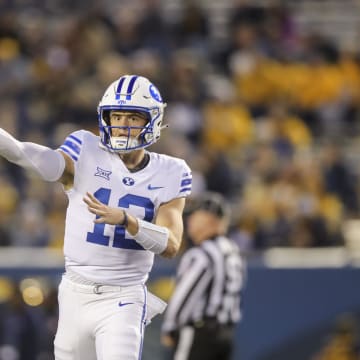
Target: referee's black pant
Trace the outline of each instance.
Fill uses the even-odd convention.
[[[184,326],[178,333],[174,356],[173,360],[230,360],[232,354],[234,334],[234,325],[223,325],[211,323],[202,323],[200,324]]]

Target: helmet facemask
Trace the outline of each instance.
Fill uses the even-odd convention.
[[[101,146],[112,152],[126,153],[138,149],[144,148],[153,144],[160,138],[161,129],[163,128],[162,124],[163,110],[166,105],[162,102],[161,97],[157,89],[145,78],[134,75],[125,75],[110,85],[106,91],[98,107],[99,119],[99,126]],[[139,112],[144,114],[148,120],[146,124],[142,127],[126,126],[110,126],[110,110],[133,112]],[[119,136],[112,136],[113,128],[121,128],[127,130],[127,135]],[[142,129],[136,138],[131,136],[131,129]],[[123,92],[122,88],[127,88],[127,91]]]

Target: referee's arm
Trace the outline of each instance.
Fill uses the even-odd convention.
[[[178,330],[180,326],[190,322],[192,320],[193,310],[199,305],[202,300],[203,303],[206,290],[211,280],[212,276],[208,258],[202,250],[198,248],[193,248],[185,253],[182,258],[179,267],[177,280],[175,288],[165,313],[164,320],[162,327],[162,338],[164,345],[170,345],[170,338],[172,334]]]

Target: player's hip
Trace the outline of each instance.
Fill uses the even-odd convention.
[[[139,300],[144,303],[146,300],[147,293],[145,284],[140,284],[127,286],[123,286],[102,284],[86,284],[75,282],[74,280],[70,279],[64,274],[60,283],[59,287],[59,291],[64,291],[90,295],[95,298],[100,298],[116,296],[129,296],[133,299]]]

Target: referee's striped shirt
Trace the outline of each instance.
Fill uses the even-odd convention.
[[[186,251],[182,257],[178,269],[175,289],[167,308],[161,330],[166,333],[176,330],[185,325],[191,325],[208,318],[216,319],[219,324],[234,324],[240,320],[240,293],[244,283],[245,264],[238,247],[234,242],[222,235],[214,239],[208,240],[197,246]]]

